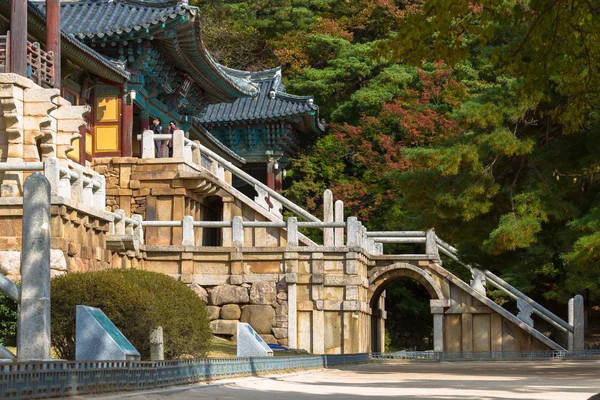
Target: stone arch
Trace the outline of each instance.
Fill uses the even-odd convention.
[[[425,287],[432,299],[440,300],[445,299],[442,289],[433,279],[429,273],[418,267],[407,263],[395,263],[385,267],[378,267],[371,271],[371,275],[369,278],[369,284],[371,296],[371,301],[377,298],[386,285],[390,282],[400,278],[407,278],[414,279]]]
[[[381,294],[390,283],[398,279],[405,278],[413,279],[425,287],[432,300],[442,300],[446,299],[441,288],[435,281],[429,273],[423,269],[407,263],[396,263],[383,267],[377,267],[370,271],[369,275],[369,303],[372,311],[371,320],[371,348],[373,352],[379,352],[383,351],[384,336],[383,336],[385,323],[383,313],[379,308]],[[434,308],[432,307],[434,335],[434,351],[443,351],[442,314],[438,312],[434,313]]]

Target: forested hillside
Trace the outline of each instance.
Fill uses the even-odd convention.
[[[592,1],[541,0],[424,0],[404,1],[382,0],[251,0],[199,2],[205,16],[205,43],[217,59],[231,67],[255,70],[282,65],[289,93],[314,95],[323,117],[332,124],[329,133],[305,149],[288,171],[287,196],[311,210],[319,209],[322,190],[329,188],[347,204],[347,213],[365,221],[369,229],[382,230],[436,229],[438,235],[457,246],[467,259],[485,266],[541,301],[542,295],[561,304],[578,292],[592,299],[600,294],[600,107],[600,3]]]

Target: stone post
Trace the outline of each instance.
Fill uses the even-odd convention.
[[[133,220],[138,222],[138,226],[134,228],[134,240],[138,242],[139,246],[140,245],[144,244],[144,238],[142,220],[143,222],[142,216],[138,214],[134,214],[131,216],[132,220]]]
[[[297,283],[288,281],[288,347],[294,349],[298,347],[297,336]]]
[[[94,204],[93,182],[93,181],[94,180],[90,179],[86,182],[88,183],[84,182],[84,184],[82,194],[82,202],[81,202],[84,206],[92,208]],[[82,171],[79,173],[83,175]]]
[[[331,190],[328,189],[324,191],[323,199],[324,203],[323,208],[323,220],[325,223],[334,222],[334,212],[333,195]],[[334,232],[333,228],[324,228],[323,242],[324,246],[329,247],[334,246],[335,242],[334,236]]]
[[[60,165],[58,159],[54,157],[48,157],[44,162],[44,175],[49,183],[52,197],[56,197],[59,196],[60,190]]]
[[[172,147],[173,145],[173,158],[184,158],[184,146],[185,148],[184,132],[181,130],[175,130],[173,134],[172,141],[173,139]]]
[[[334,207],[334,218],[335,222],[344,222],[344,204],[342,200],[336,200]],[[337,248],[337,246],[344,246],[344,228],[335,228],[334,233],[334,244]]]
[[[298,228],[297,223],[297,218],[295,217],[289,217],[287,221],[287,246],[299,246]]]
[[[197,140],[193,141],[193,142],[196,146],[196,147],[192,149],[192,162],[197,165],[200,166],[201,164],[201,159],[200,142]]]
[[[126,234],[125,225],[125,211],[122,209],[118,209],[113,212],[121,217],[122,218],[118,221],[115,220],[115,235],[124,235]]]
[[[584,336],[584,310],[583,297],[577,294],[574,298],[570,299],[568,304],[569,324],[573,326],[573,333],[569,332],[568,337],[568,350],[579,351],[584,350],[585,345]]]
[[[106,180],[104,175],[97,175],[92,178],[92,181],[100,184],[100,188],[96,189],[93,193],[93,204],[94,208],[105,210],[106,206]]]
[[[22,288],[17,330],[17,352],[19,361],[28,360],[41,360],[50,358],[50,222],[51,188],[49,182],[45,176],[39,173],[35,173],[26,179],[24,186],[23,207],[21,269]]]
[[[426,255],[435,257],[435,259],[439,259],[438,247],[437,247],[435,230],[433,229],[429,229],[426,233]]]
[[[77,172],[78,176],[78,178],[74,180],[71,184],[71,198],[74,202],[78,203],[82,203],[84,195],[83,194],[84,183],[83,182],[83,176],[84,176],[82,172]]]
[[[435,300],[431,299],[430,302],[430,306],[431,312],[433,316],[434,344],[434,352],[444,352],[443,324],[444,314],[444,305],[442,300]]]
[[[151,158],[155,158],[154,132],[151,130],[145,130],[142,135],[142,158],[146,159]]]
[[[244,243],[244,236],[243,221],[241,216],[234,216],[232,222],[232,245],[235,247],[243,247]]]
[[[348,217],[347,222],[347,246],[351,247],[355,247],[359,246],[359,234],[360,226],[358,221],[356,217]]]
[[[163,328],[159,326],[155,330],[151,331],[150,335],[151,355],[151,361],[159,361],[164,360],[164,349],[163,332]]]
[[[182,231],[183,229],[182,236],[183,234],[182,243],[183,246],[195,246],[194,225],[193,227],[194,220],[192,216],[184,216],[182,223]]]

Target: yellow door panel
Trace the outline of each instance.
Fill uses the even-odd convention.
[[[119,129],[118,125],[105,125],[101,126],[95,126],[95,152],[115,152],[119,150],[118,145]]]
[[[96,122],[113,122],[118,121],[119,117],[118,96],[114,95],[109,95],[105,96],[96,96],[95,113],[95,118]]]
[[[80,149],[80,138],[73,140],[72,143],[73,150],[67,152],[67,157],[75,161],[79,161]]]
[[[85,142],[86,150],[85,148],[86,154],[92,155],[93,151],[93,147],[92,136],[90,133],[86,133],[86,144]]]

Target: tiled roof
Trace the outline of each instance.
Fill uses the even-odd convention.
[[[204,114],[198,121],[203,124],[212,125],[234,122],[269,120],[295,116],[314,115],[316,128],[323,132],[326,128],[318,119],[318,113],[319,107],[314,104],[313,96],[297,96],[286,93],[285,88],[281,81],[281,67],[258,72],[249,73],[251,81],[258,85],[260,89],[259,95],[254,98],[246,98],[238,99],[232,103],[209,104]]]
[[[200,22],[198,8],[173,2],[155,1],[115,0],[74,0],[76,1],[61,1],[61,30],[87,43],[100,39],[122,40],[128,37],[139,38],[155,38],[161,41],[163,49],[168,52],[167,57],[171,57],[171,61],[188,73],[213,97],[219,101],[233,101],[237,98],[247,96],[257,96],[258,88],[250,82],[249,77],[245,77],[243,72],[234,73],[217,63],[210,55],[202,43]],[[45,15],[45,1],[32,1],[31,3],[36,10]],[[171,33],[176,37],[164,37]]]
[[[130,2],[99,0],[83,0],[70,2],[61,1],[61,26],[62,30],[81,39],[95,37],[101,37],[141,30],[188,13],[195,14],[197,9],[186,5],[174,5],[170,3],[161,7],[154,3],[144,4]],[[45,1],[33,1],[32,5],[45,14]]]

